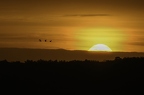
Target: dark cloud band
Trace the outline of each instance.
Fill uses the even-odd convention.
[[[71,15],[63,15],[66,17],[91,17],[104,16],[111,16],[108,14],[73,14]]]

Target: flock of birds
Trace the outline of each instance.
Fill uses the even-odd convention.
[[[41,38],[40,40],[39,38],[39,42],[42,42]],[[47,42],[47,40],[44,40],[44,42]],[[52,42],[52,40],[51,40],[48,42]]]

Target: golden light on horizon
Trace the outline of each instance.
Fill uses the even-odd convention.
[[[103,51],[112,52],[112,51],[107,45],[103,44],[97,44],[93,46],[87,51]]]
[[[99,43],[103,43],[108,46],[111,47],[112,50],[115,51],[120,51],[124,50],[123,47],[123,43],[127,40],[126,35],[125,35],[123,30],[112,28],[104,27],[101,27],[97,28],[91,28],[80,30],[76,35],[78,36],[76,36],[79,42],[78,43],[79,48],[83,50],[88,50],[90,47]]]

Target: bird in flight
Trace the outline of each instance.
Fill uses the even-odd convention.
[[[41,42],[41,39],[39,39],[39,42]]]
[[[39,42],[42,42],[41,38],[40,40],[39,38]],[[47,42],[47,40],[44,40],[44,42]],[[48,42],[52,42],[52,40],[51,40]]]

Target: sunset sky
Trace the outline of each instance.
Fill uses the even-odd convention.
[[[143,0],[0,0],[0,47],[3,48],[35,48],[54,49],[58,49],[60,48],[70,50],[89,50],[93,45],[100,44],[104,44],[110,47],[113,51],[136,52],[144,52],[144,4]],[[40,38],[43,41],[46,39],[48,40],[52,40],[52,42],[38,42]]]

